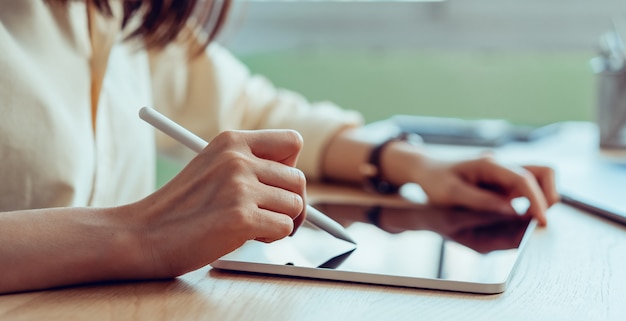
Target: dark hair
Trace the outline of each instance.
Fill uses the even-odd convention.
[[[188,37],[193,37],[193,43],[198,45],[200,50],[204,49],[211,41],[215,39],[224,24],[231,4],[231,0],[123,0],[123,16],[122,25],[126,28],[132,20],[132,30],[128,33],[130,38],[142,38],[146,47],[152,49],[161,49],[181,35],[183,30],[188,30],[193,33],[184,35]],[[86,0],[93,3],[96,8],[104,15],[112,15],[112,11],[108,0]],[[141,15],[137,25],[133,20],[137,14]],[[184,28],[191,23],[191,29]]]

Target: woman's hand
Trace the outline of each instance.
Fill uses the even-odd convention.
[[[488,156],[475,159],[450,163],[428,162],[424,169],[424,178],[421,185],[430,202],[437,204],[460,206],[476,210],[492,211],[507,214],[518,214],[510,203],[514,198],[523,197],[527,198],[530,203],[525,214],[537,218],[541,226],[546,225],[546,210],[559,200],[554,181],[554,173],[551,168],[542,166],[529,166],[509,167],[498,163]]]
[[[560,200],[556,189],[554,174],[552,168],[541,166],[506,166],[496,161],[491,156],[484,156],[479,158],[453,162],[448,162],[426,156],[417,147],[399,142],[390,146],[389,151],[383,155],[384,173],[394,182],[399,183],[413,182],[420,185],[428,197],[429,202],[438,205],[463,207],[475,210],[480,210],[518,215],[511,203],[514,198],[523,197],[528,199],[530,203],[525,215],[537,218],[540,225],[546,225],[546,209]]]
[[[476,159],[449,163],[441,162],[427,162],[422,175],[421,186],[433,204],[460,206],[476,210],[492,211],[507,214],[518,214],[510,203],[514,198],[523,197],[528,198],[529,206],[525,214],[537,218],[541,226],[546,224],[546,210],[560,199],[556,190],[553,171],[550,167],[536,166],[528,166],[512,167],[503,165],[488,156]]]
[[[270,242],[290,235],[305,219],[305,179],[303,173],[293,167],[302,146],[302,139],[296,131],[283,131],[226,132],[218,136],[173,179],[159,190],[138,202],[118,207],[100,208],[91,207],[49,208],[0,213],[0,293],[6,293],[109,280],[131,280],[175,277],[206,265],[240,246],[249,239]]]
[[[302,145],[302,139],[297,132],[285,130],[240,132],[230,131],[220,134],[172,180],[155,193],[130,206],[133,224],[140,236],[147,267],[153,269],[146,274],[155,277],[173,277],[201,267],[236,249],[249,239],[270,242],[289,236],[305,219],[305,178],[302,172],[294,167]]]

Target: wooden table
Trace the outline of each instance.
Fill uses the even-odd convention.
[[[205,267],[174,280],[165,281],[92,285],[45,291],[0,296],[0,320],[417,320],[626,320],[626,227],[596,217],[562,204],[558,204],[549,210],[549,227],[537,229],[532,236],[506,291],[496,295],[481,295],[317,280],[222,272]],[[316,186],[309,192],[319,198],[342,195],[348,198],[359,198],[359,191],[341,189],[337,190]]]

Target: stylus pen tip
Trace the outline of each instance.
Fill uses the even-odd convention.
[[[351,243],[356,244],[356,243],[348,234],[345,228],[340,224],[334,220],[313,207],[307,204],[307,220],[311,223],[335,237],[346,241]]]

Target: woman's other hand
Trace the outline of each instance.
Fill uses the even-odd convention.
[[[514,199],[520,197],[528,198],[529,204],[525,214],[536,218],[541,226],[545,226],[547,222],[546,215],[547,209],[560,200],[555,185],[554,172],[551,168],[542,166],[506,166],[497,162],[489,156],[456,162],[440,162],[428,161],[422,169],[419,181],[430,202],[440,205],[459,206],[477,210],[482,210],[516,215],[517,213],[510,202]]]
[[[559,196],[556,188],[554,171],[550,167],[540,166],[507,166],[498,162],[490,156],[451,162],[433,158],[426,155],[417,147],[400,142],[392,144],[383,157],[384,172],[393,183],[400,184],[412,182],[420,185],[428,197],[429,202],[438,205],[463,207],[475,210],[480,210],[518,215],[511,203],[513,199],[521,197],[528,199],[529,206],[525,214],[536,218],[541,226],[547,224],[546,212],[549,207],[559,201]]]

